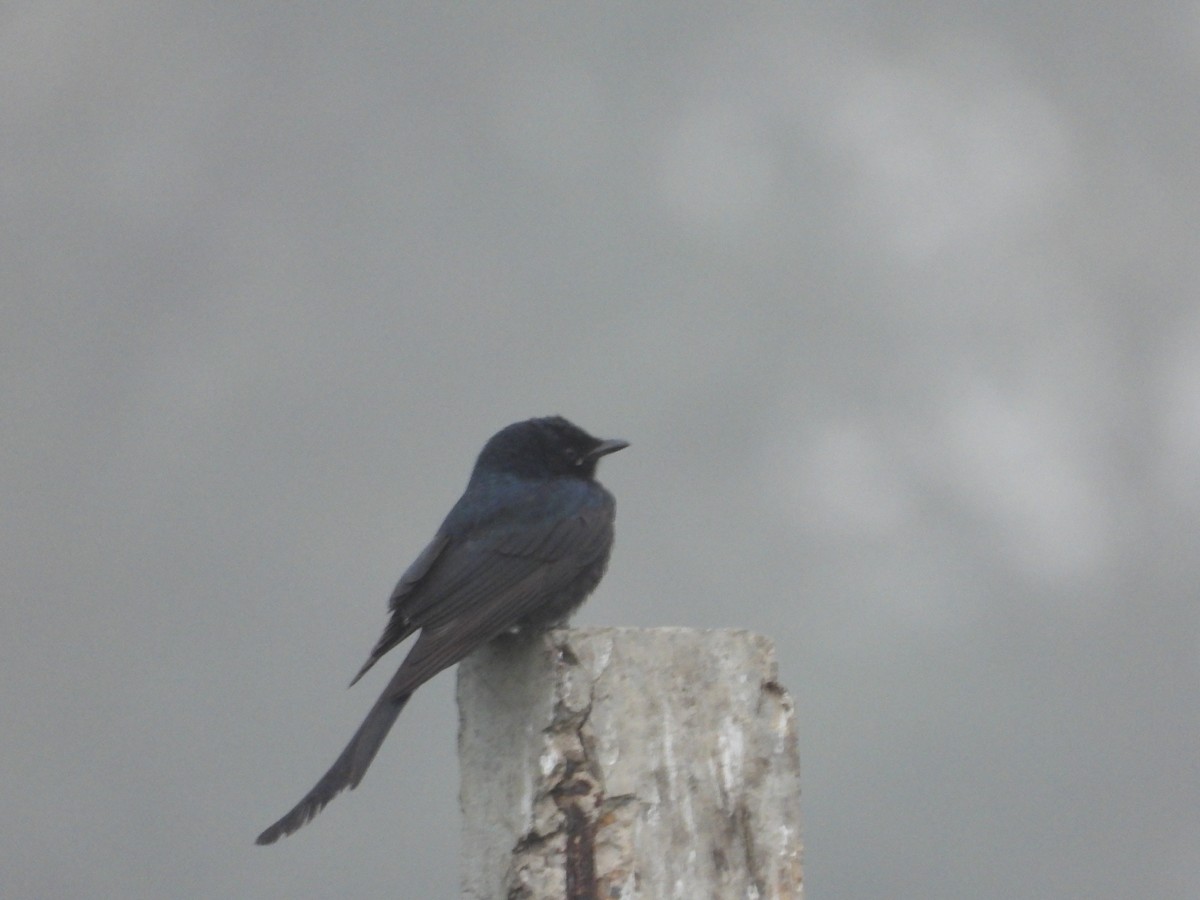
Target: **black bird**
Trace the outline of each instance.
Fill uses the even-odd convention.
[[[306,824],[342,790],[357,787],[402,709],[418,686],[504,632],[519,628],[545,628],[564,622],[599,583],[611,552],[615,506],[613,496],[594,479],[598,458],[629,446],[625,441],[596,439],[560,416],[520,421],[501,430],[483,446],[465,490],[431,541],[401,577],[389,601],[390,621],[352,684],[392,648],[419,630],[419,637],[355,734],[328,772],[292,810],[258,836],[257,844],[268,845]]]

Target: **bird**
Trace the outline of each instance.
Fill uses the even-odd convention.
[[[596,438],[559,415],[514,422],[491,437],[479,453],[466,488],[429,543],[401,576],[389,599],[389,618],[383,633],[350,683],[355,685],[385,654],[418,631],[418,636],[397,670],[338,759],[299,803],[257,837],[257,845],[268,845],[304,826],[340,792],[358,786],[404,706],[418,687],[474,650],[506,632],[543,630],[563,623],[597,586],[607,567],[613,542],[615,506],[613,495],[594,479],[599,458],[628,447],[626,440]]]

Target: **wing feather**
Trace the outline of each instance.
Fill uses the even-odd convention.
[[[405,617],[419,627],[432,627],[475,614],[481,605],[513,610],[512,625],[528,614],[527,604],[536,604],[567,588],[579,573],[604,558],[611,540],[612,510],[609,504],[597,504],[571,516],[547,523],[536,529],[536,534],[522,533],[498,542],[487,538],[477,541],[467,541],[449,548],[404,609]],[[542,590],[514,591],[528,576],[544,569]]]
[[[605,503],[548,525],[538,540],[505,542],[484,552],[466,542],[461,548],[452,546],[432,571],[418,595],[437,599],[427,603],[405,610],[409,622],[422,630],[390,689],[395,697],[410,693],[438,672],[462,659],[476,648],[536,613],[545,603],[573,590],[581,592],[576,583],[582,574],[604,563],[610,542],[612,513]],[[441,565],[454,566],[460,553],[469,557],[470,578],[438,578]]]

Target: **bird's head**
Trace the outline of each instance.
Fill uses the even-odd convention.
[[[621,440],[607,440],[594,437],[560,416],[525,420],[508,426],[497,433],[486,443],[476,462],[475,471],[510,474],[525,477],[578,477],[586,480],[593,478],[599,458],[627,447],[628,443]]]

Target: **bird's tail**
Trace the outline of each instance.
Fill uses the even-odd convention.
[[[411,696],[411,691],[394,697],[389,684],[337,760],[307,795],[290,811],[258,836],[256,843],[260,845],[272,844],[283,836],[290,835],[309,821],[339,793],[345,789],[352,789],[359,784],[397,718]]]

